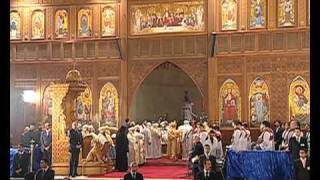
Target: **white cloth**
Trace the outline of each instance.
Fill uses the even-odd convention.
[[[219,143],[216,137],[214,137],[213,136],[212,141],[209,136],[208,137],[203,145],[208,144],[210,145],[210,155],[214,156],[217,159],[223,158],[222,157],[223,154],[222,151],[223,153],[222,146],[221,140]]]
[[[263,131],[265,132],[262,132],[260,136],[257,138],[263,141],[257,145],[263,150],[272,150],[270,151],[274,150],[274,142],[273,138],[270,138],[274,135],[273,134],[267,131]]]
[[[151,130],[151,158],[160,158],[162,156],[161,149],[161,133],[160,128],[154,127],[152,127]]]
[[[179,126],[178,130],[182,132],[182,136],[181,140],[182,146],[182,159],[185,160],[188,158],[189,153],[192,149],[192,140],[193,142],[192,133],[192,126],[188,124],[184,124],[184,125]]]
[[[135,162],[135,153],[136,139],[133,132],[129,132],[127,135],[128,140],[129,144],[128,162],[129,166],[132,162]]]
[[[241,137],[242,133],[240,129],[235,129],[232,137],[232,143],[230,149],[236,151],[240,151],[242,150],[241,141]]]
[[[204,144],[205,142],[208,135],[209,134],[205,131],[203,131],[199,133],[200,141],[204,146]]]
[[[144,148],[146,156],[146,158],[151,158],[152,147],[151,146],[151,134],[150,127],[148,126],[146,127],[144,127],[143,132],[142,130],[144,137]]]

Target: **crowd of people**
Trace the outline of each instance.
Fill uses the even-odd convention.
[[[69,151],[71,156],[69,176],[73,177],[78,176],[77,170],[80,150],[84,148],[83,141],[83,137],[90,135],[95,137],[92,141],[104,139],[103,142],[109,142],[110,146],[105,150],[111,153],[115,159],[114,166],[114,170],[125,172],[130,170],[128,177],[136,177],[137,167],[145,164],[148,159],[155,159],[164,157],[176,161],[179,159],[186,160],[186,164],[189,164],[195,179],[222,179],[222,166],[224,158],[224,149],[222,143],[222,135],[218,124],[209,124],[207,121],[201,122],[194,120],[190,122],[186,120],[178,127],[176,121],[169,122],[165,120],[153,123],[146,121],[140,124],[136,124],[127,119],[113,135],[108,128],[99,128],[99,133],[97,136],[95,129],[89,125],[80,126],[77,122],[72,122],[72,128],[68,132],[70,146]],[[236,152],[249,150],[284,151],[289,151],[294,161],[295,173],[296,180],[303,179],[309,179],[309,168],[310,138],[309,125],[306,125],[304,134],[302,131],[299,122],[293,120],[283,124],[279,121],[275,121],[273,129],[269,121],[263,121],[260,126],[261,133],[255,142],[251,137],[251,134],[247,124],[235,119],[232,124],[234,129],[230,144],[225,147]],[[52,136],[50,123],[40,124],[37,131],[33,124],[26,128],[21,137],[21,144],[18,145],[18,152],[14,159],[15,177],[23,177],[29,172],[27,166],[30,162],[29,153],[24,150],[30,148],[30,141],[34,141],[35,146],[41,148],[41,156],[40,167],[31,169],[39,176],[44,174],[49,170],[49,174],[54,176],[54,171],[50,169],[51,163],[51,146]],[[100,157],[103,161],[107,158],[113,158],[109,156],[104,158]],[[94,153],[92,147],[87,158],[90,156],[90,152]],[[98,156],[91,154],[93,159]]]

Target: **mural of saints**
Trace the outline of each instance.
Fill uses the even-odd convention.
[[[220,90],[220,99],[219,97],[220,105],[220,119],[222,127],[223,126],[230,126],[232,125],[232,121],[237,119],[240,120],[241,114],[241,101],[239,88],[236,83],[232,80],[228,78],[223,84]]]
[[[249,110],[250,120],[251,126],[258,126],[264,121],[269,121],[270,119],[270,107],[269,94],[268,87],[264,80],[262,78],[258,77],[252,83],[250,87],[249,94]]]
[[[52,119],[53,102],[53,97],[52,97],[53,92],[51,88],[49,87],[51,86],[47,86],[44,91],[43,95],[42,104],[42,118],[43,116],[42,120],[47,120],[51,121]]]
[[[15,39],[20,39],[21,37],[21,18],[19,12],[15,11],[12,11],[10,14],[10,39],[14,40]]]
[[[291,26],[295,25],[296,22],[295,21],[296,12],[295,11],[295,0],[279,0],[278,3],[278,22],[279,26]]]
[[[63,38],[68,36],[68,14],[66,10],[57,10],[55,16],[55,34],[57,38]]]
[[[114,36],[115,34],[115,23],[116,25],[115,11],[114,7],[108,6],[104,8],[102,12],[102,18],[101,20],[102,24],[102,28],[101,33],[102,31],[102,36]]]
[[[114,127],[117,127],[117,125],[119,118],[119,97],[116,88],[110,83],[108,83],[104,85],[100,93],[99,106],[99,110],[101,119],[101,123],[107,125]]]
[[[182,2],[157,3],[141,5],[139,4],[132,5],[129,7],[130,11],[130,31],[131,35],[136,35],[158,33],[181,32],[200,32],[205,30],[205,9],[203,0],[192,0],[194,1]]]
[[[81,37],[90,37],[92,34],[92,14],[91,9],[81,9],[78,13],[78,36]]]
[[[297,76],[292,82],[290,86],[289,99],[289,105],[290,119],[294,119],[301,123],[303,125],[310,122],[310,91],[308,83],[300,76]]]
[[[221,18],[222,30],[235,30],[239,27],[237,27],[238,9],[238,4],[237,0],[222,0],[221,5]]]
[[[43,11],[37,10],[33,12],[32,17],[32,39],[44,39],[45,37],[45,21],[44,23],[45,16]]]
[[[91,91],[89,87],[88,86],[82,94],[74,101],[76,101],[75,105],[76,103],[76,119],[82,121],[90,121],[91,119],[92,101],[92,95]]]
[[[251,0],[250,13],[250,28],[264,28],[266,24],[266,15],[267,11],[266,7],[266,0]]]

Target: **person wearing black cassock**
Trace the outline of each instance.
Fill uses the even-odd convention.
[[[196,179],[197,174],[199,170],[199,158],[203,153],[204,155],[204,149],[202,143],[200,142],[200,138],[201,137],[197,136],[195,138],[195,143],[192,149],[191,155],[190,157],[190,161],[191,161],[193,165],[192,164],[193,168],[192,166],[193,171],[194,179]]]
[[[77,122],[73,122],[72,124],[72,128],[69,132],[69,142],[70,144],[69,151],[71,154],[69,169],[69,176],[76,177],[74,176],[78,176],[77,172],[78,164],[80,149],[82,147],[83,141],[82,137],[81,132],[78,131],[77,126]]]
[[[55,171],[50,168],[48,164],[50,162],[47,159],[43,158],[42,160],[41,158],[40,165],[41,169],[36,173],[36,177],[35,180],[54,180],[55,172]]]
[[[295,129],[294,134],[290,139],[289,142],[289,151],[290,151],[292,155],[292,159],[295,160],[299,158],[299,153],[300,147],[308,148],[307,138],[306,140],[305,136],[304,138],[299,127]]]
[[[15,172],[14,172],[13,176],[16,177],[24,177],[25,175],[28,171],[29,164],[30,160],[30,156],[24,150],[24,146],[23,144],[19,144],[18,147],[18,151],[14,158],[13,164]]]
[[[115,169],[119,170],[120,171],[127,171],[128,169],[128,161],[127,152],[129,151],[128,142],[126,131],[127,128],[125,126],[121,126],[121,127],[117,133],[116,136],[116,162]]]
[[[309,180],[310,178],[310,163],[307,152],[307,148],[303,147],[301,147],[299,151],[299,154],[300,158],[295,160],[294,163],[295,176],[296,180]]]

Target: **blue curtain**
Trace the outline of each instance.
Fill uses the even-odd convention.
[[[15,170],[13,166],[14,158],[15,154],[16,156],[17,150],[18,149],[10,148],[10,176],[13,176],[13,174]]]
[[[290,152],[270,151],[248,151],[236,152],[231,150],[227,152],[225,168],[226,168],[226,179],[229,180],[243,179],[250,180],[294,180],[294,168],[293,163]]]

